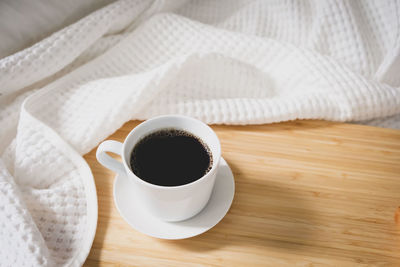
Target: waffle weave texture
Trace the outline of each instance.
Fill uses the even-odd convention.
[[[379,126],[400,128],[400,2],[393,0],[375,1],[361,0],[343,1],[337,0],[281,1],[135,1],[121,0],[97,11],[26,49],[0,60],[0,266],[80,266],[88,255],[95,233],[97,218],[97,202],[93,177],[88,166],[81,156],[88,152],[127,121],[133,119],[144,119],[163,114],[183,114],[195,117],[207,123],[232,124],[256,124],[298,119],[321,119],[341,121],[355,121]]]

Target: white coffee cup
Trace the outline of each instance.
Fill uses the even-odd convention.
[[[216,134],[209,126],[198,120],[189,117],[177,115],[167,115],[153,118],[146,121],[140,124],[131,131],[123,143],[111,140],[106,140],[99,145],[96,155],[98,161],[104,166],[116,172],[130,181],[134,188],[133,193],[137,194],[136,199],[155,216],[165,221],[181,221],[189,218],[197,214],[205,207],[209,200],[213,189],[221,155],[221,148],[219,140]],[[200,138],[209,148],[211,152],[213,161],[211,170],[199,179],[191,183],[178,186],[162,186],[149,183],[136,176],[131,169],[129,162],[133,148],[142,138],[155,131],[167,128],[171,128],[184,130]],[[122,159],[122,163],[109,156],[106,152],[112,152],[121,155]]]

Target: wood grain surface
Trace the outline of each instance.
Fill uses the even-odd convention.
[[[212,229],[202,235],[189,239],[173,241],[154,239],[134,230],[120,216],[113,202],[112,189],[114,173],[98,164],[95,158],[95,149],[84,156],[93,172],[97,189],[99,208],[98,226],[94,242],[85,266],[207,266],[211,265],[224,266],[356,266],[360,265],[383,266],[400,266],[400,222],[396,224],[395,215],[400,205],[400,131],[358,125],[318,121],[296,121],[276,124],[253,126],[212,126],[221,140],[223,156],[231,167],[235,177],[236,191],[232,206],[226,217]],[[122,140],[139,122],[129,122],[107,139]]]

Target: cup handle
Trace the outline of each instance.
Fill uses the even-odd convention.
[[[114,159],[105,152],[112,152],[122,156],[123,146],[123,144],[117,141],[111,140],[107,140],[103,142],[102,142],[97,149],[96,153],[96,157],[99,162],[105,167],[121,175],[127,174],[126,173],[125,169],[122,163]]]

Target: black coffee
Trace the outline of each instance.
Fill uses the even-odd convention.
[[[197,180],[207,173],[211,169],[212,163],[212,158],[211,153],[207,145],[202,142],[199,138],[183,130],[171,129],[164,129],[152,133],[146,136],[136,144],[132,152],[130,160],[131,168],[135,175],[143,180],[152,184],[164,186],[177,186],[187,184]]]

